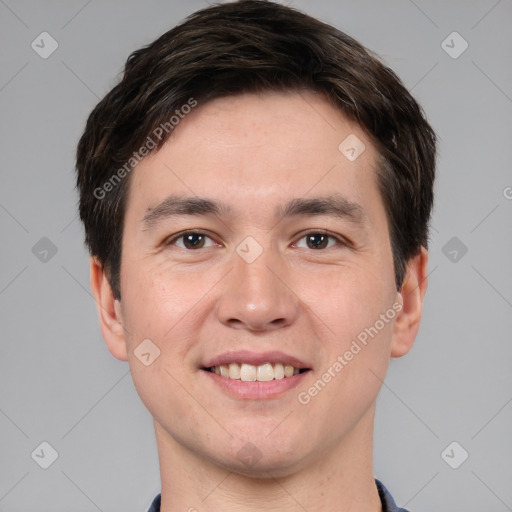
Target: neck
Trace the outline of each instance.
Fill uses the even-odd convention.
[[[264,510],[278,510],[282,512],[299,512],[321,510],[325,512],[381,512],[381,505],[373,475],[372,458],[373,408],[367,414],[336,447],[311,457],[308,461],[300,461],[292,468],[280,472],[268,469],[251,476],[241,474],[228,467],[223,467],[201,454],[192,451],[178,443],[155,420],[155,430],[159,454],[162,490],[161,512],[216,512],[220,510],[224,512],[260,512]]]

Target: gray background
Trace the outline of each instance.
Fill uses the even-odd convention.
[[[144,511],[160,488],[158,461],[151,418],[140,401],[131,382],[128,365],[111,357],[102,339],[89,286],[87,255],[82,245],[82,228],[75,214],[77,196],[74,187],[74,150],[89,111],[116,82],[127,55],[173,26],[187,14],[208,4],[204,1],[28,1],[0,0],[0,224],[2,236],[0,275],[0,512]],[[498,512],[512,510],[512,378],[511,367],[512,259],[512,2],[508,0],[449,1],[427,0],[360,1],[296,0],[288,3],[341,28],[375,51],[399,74],[422,104],[441,140],[430,256],[430,280],[422,327],[413,351],[405,358],[393,361],[378,401],[375,441],[375,473],[391,490],[399,504],[417,512]],[[43,30],[49,32],[60,46],[48,59],[41,58],[30,46]],[[47,469],[42,469],[30,455],[45,440],[58,452],[58,459]],[[464,48],[459,36],[443,41],[455,30],[470,46],[457,59],[450,56]],[[459,443],[443,460],[442,453],[453,440]],[[457,470],[447,465],[461,463],[464,448],[470,456]]]

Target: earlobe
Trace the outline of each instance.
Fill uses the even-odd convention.
[[[127,361],[128,359],[124,325],[120,303],[115,297],[102,265],[96,257],[90,257],[90,278],[92,290],[97,306],[101,330],[109,350],[113,356],[122,361]]]
[[[427,275],[428,253],[426,249],[422,247],[420,252],[414,257],[407,262],[406,271],[406,275],[401,289],[398,293],[397,301],[401,302],[402,308],[395,320],[391,350],[391,357],[400,357],[408,353],[413,344],[419,329],[423,305],[423,301],[428,282]]]

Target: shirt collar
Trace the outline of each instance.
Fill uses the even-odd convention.
[[[375,479],[380,499],[381,499],[383,512],[408,512],[407,510],[398,507],[395,502],[388,490],[386,488],[379,480]]]
[[[397,507],[396,503],[389,492],[383,484],[379,480],[375,479],[376,485],[378,490],[379,496],[381,500],[383,512],[408,512],[405,509]],[[161,496],[159,493],[154,499],[151,506],[147,512],[160,512]]]

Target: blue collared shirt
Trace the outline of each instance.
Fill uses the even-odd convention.
[[[397,507],[391,495],[384,485],[378,480],[375,480],[380,498],[382,503],[382,511],[385,512],[409,512],[402,508]],[[148,512],[160,512],[161,495],[159,493],[155,498]]]

